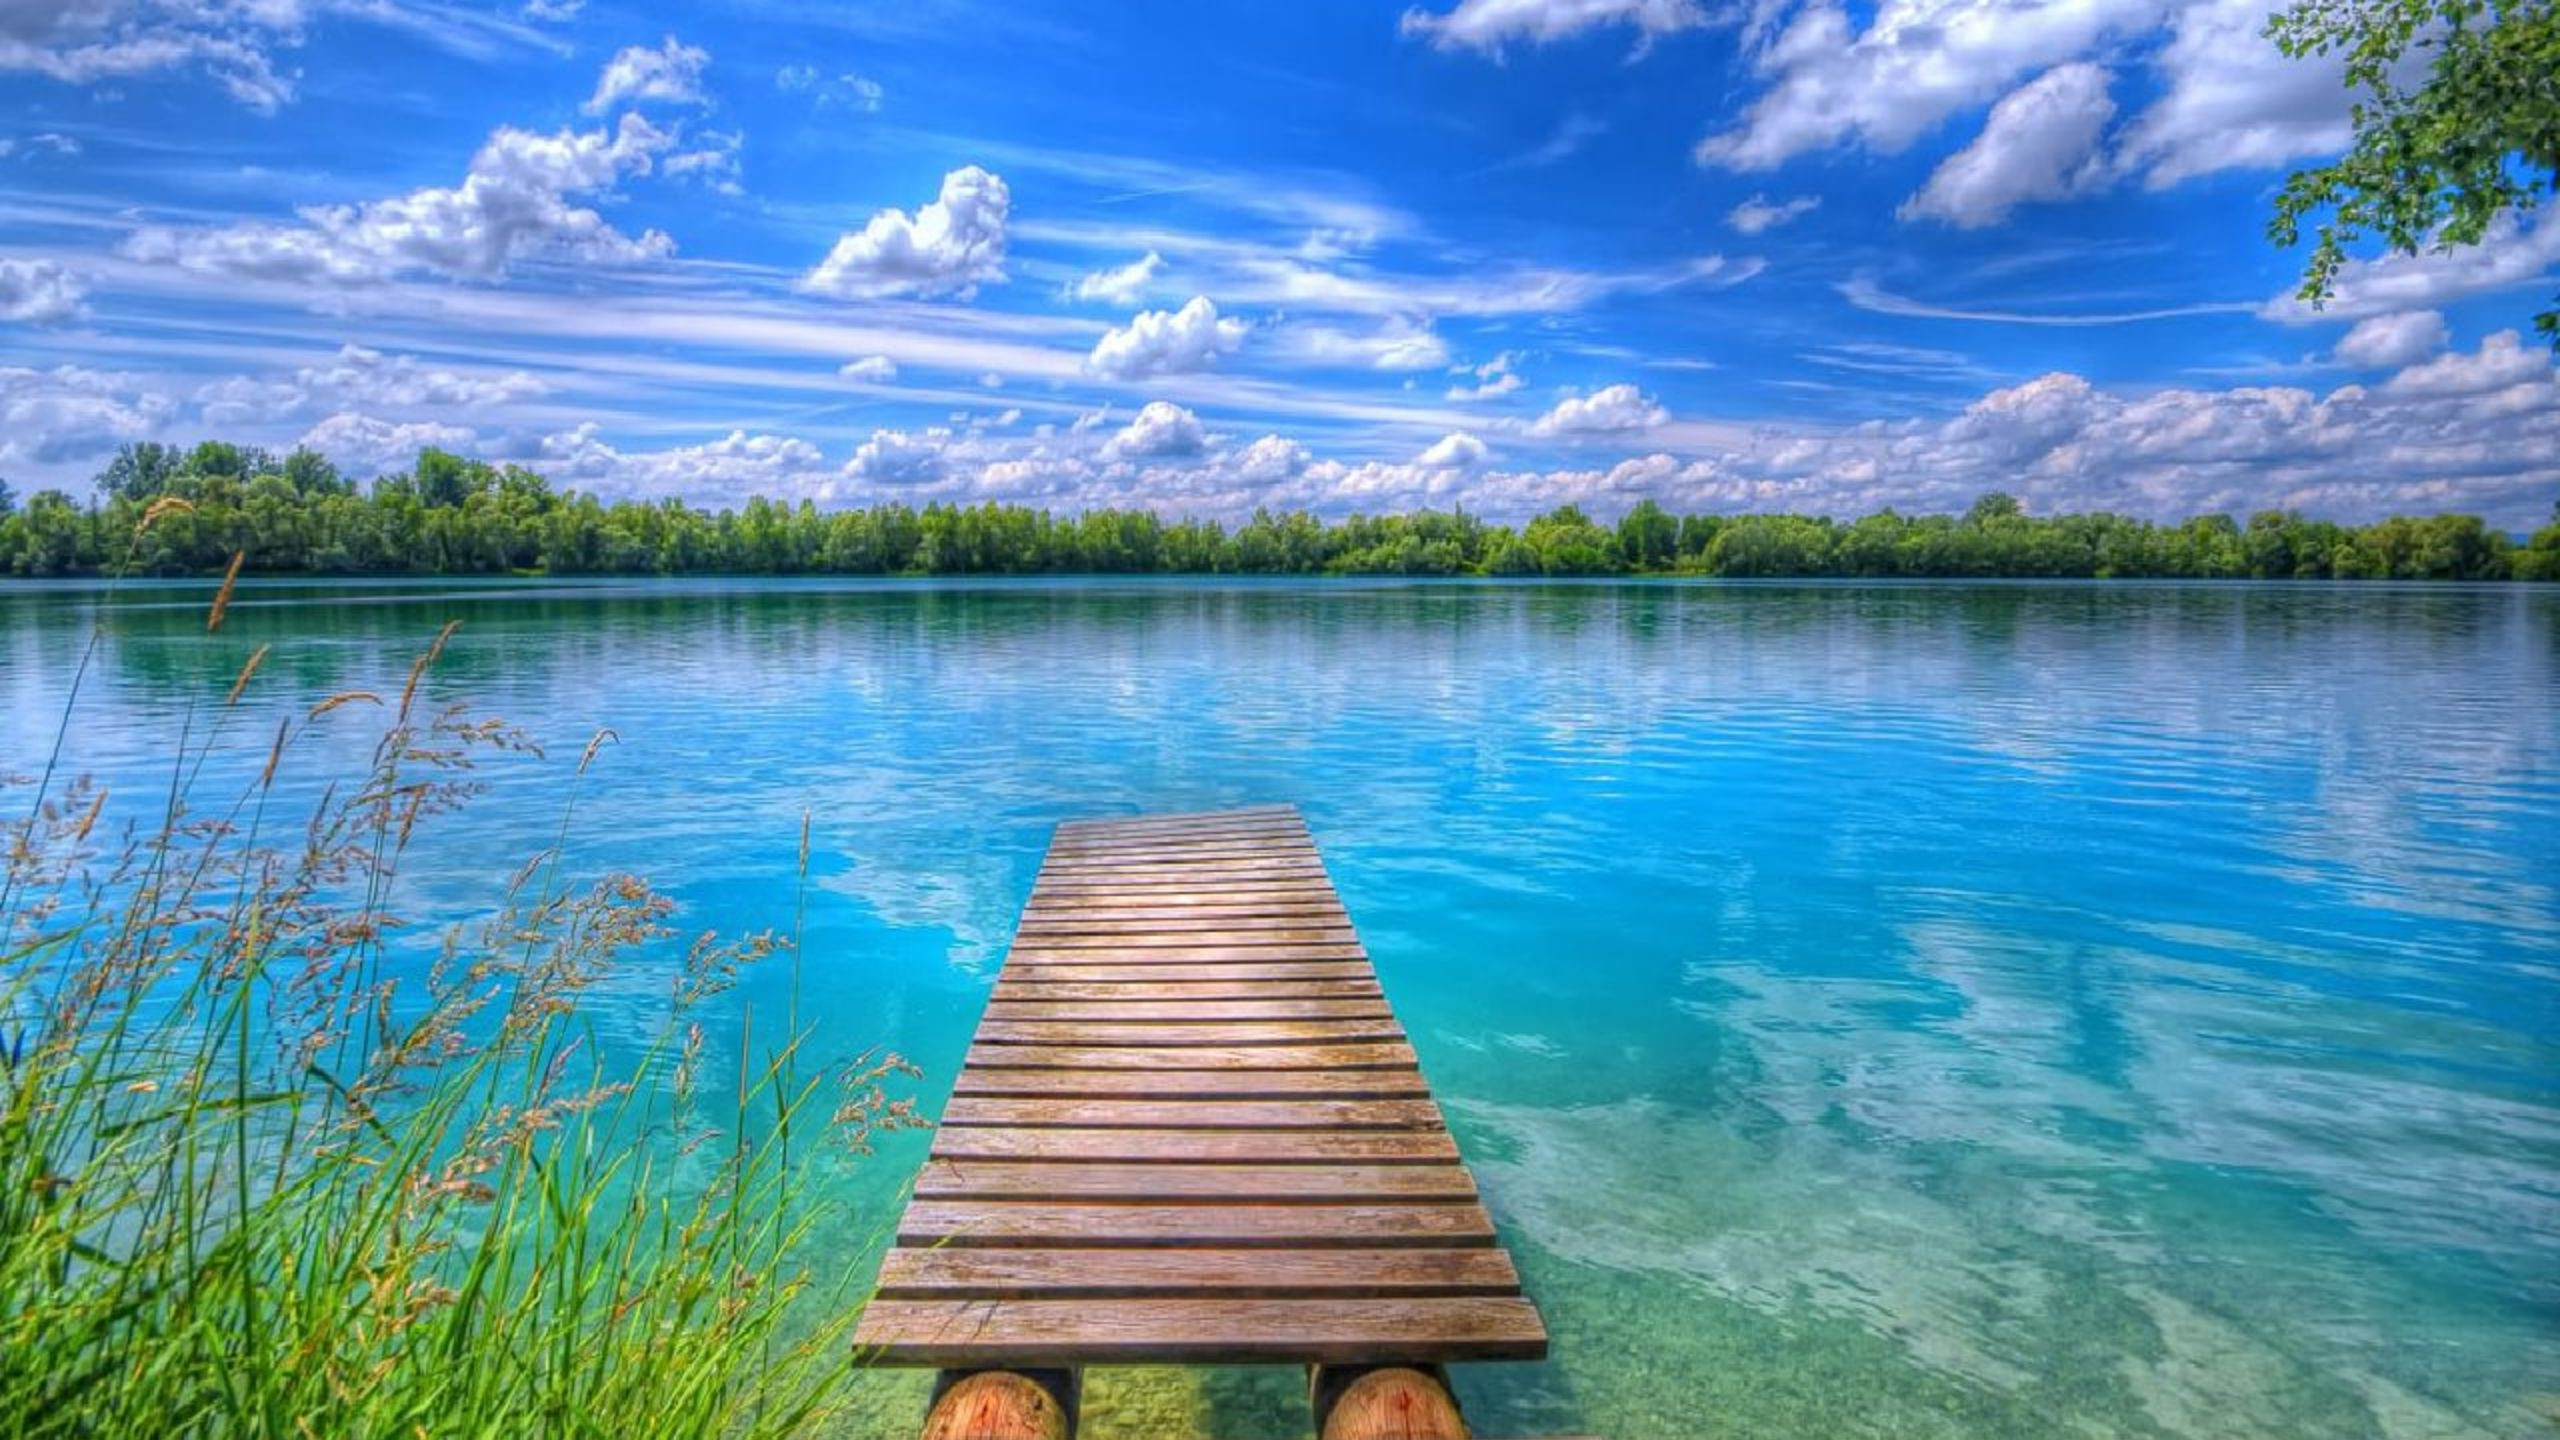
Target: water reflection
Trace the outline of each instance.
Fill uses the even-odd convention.
[[[1705,1392],[1735,1430],[1763,1434],[2527,1434],[2560,1291],[2560,671],[2560,594],[2517,589],[2300,587],[1059,584],[698,585],[253,587],[208,641],[200,586],[0,593],[0,773],[39,767],[95,614],[100,644],[72,735],[73,762],[143,803],[175,723],[207,716],[252,647],[275,648],[208,783],[244,782],[274,724],[323,692],[384,683],[447,618],[465,622],[433,688],[515,718],[570,755],[600,726],[619,733],[581,796],[575,860],[648,873],[708,924],[767,925],[793,913],[800,815],[813,816],[806,1001],[842,1051],[889,1041],[949,1076],[1056,819],[1286,799],[1303,806],[1560,1337],[1557,1361],[1468,1379],[1485,1429],[1686,1436]],[[492,863],[548,842],[564,795],[559,766],[503,766],[469,829],[421,852],[419,904],[478,904]],[[1136,1429],[1180,1413],[1250,1432],[1254,1386],[1223,1379],[1184,1400],[1145,1390],[1105,1408]],[[904,1177],[878,1166],[846,1192],[875,1219]],[[354,727],[315,737],[315,760],[361,753]],[[741,987],[739,1006],[775,1003],[770,980]]]

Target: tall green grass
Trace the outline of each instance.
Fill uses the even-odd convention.
[[[504,876],[471,922],[405,913],[402,867],[417,836],[462,809],[484,759],[534,748],[517,730],[426,698],[446,630],[394,688],[326,696],[254,740],[234,733],[264,651],[169,744],[170,781],[149,822],[116,831],[105,790],[45,774],[20,784],[0,856],[0,1434],[32,1436],[779,1436],[815,1433],[852,1403],[854,1294],[844,1276],[811,1273],[819,1184],[881,1128],[916,1123],[886,1088],[907,1068],[892,1057],[829,1068],[805,1062],[796,1012],[722,1047],[739,1058],[708,1074],[705,1006],[751,964],[795,963],[792,936],[679,939],[668,899],[631,875],[579,880],[563,872],[577,787],[606,736],[578,759],[557,842]],[[380,729],[369,761],[318,799],[285,784],[321,732],[370,718]],[[590,1023],[599,986],[664,988],[650,1041],[602,1047]],[[249,745],[257,780],[213,806],[197,795],[211,755],[237,739]]]

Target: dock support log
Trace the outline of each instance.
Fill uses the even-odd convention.
[[[1415,1367],[1315,1367],[1311,1375],[1311,1393],[1321,1440],[1468,1440],[1470,1434],[1439,1365]]]
[[[972,1372],[942,1372],[920,1440],[1067,1440],[1073,1434],[1077,1376],[1067,1371],[984,1370]]]

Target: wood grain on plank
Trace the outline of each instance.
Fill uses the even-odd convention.
[[[1431,1091],[1417,1070],[1371,1069],[1261,1070],[1247,1069],[1157,1070],[1118,1067],[1078,1069],[1040,1068],[1005,1068],[990,1064],[965,1069],[955,1084],[954,1095],[1071,1098],[1144,1097],[1158,1099],[1287,1099],[1313,1095],[1340,1098],[1426,1098]]]
[[[945,1108],[942,1120],[948,1126],[993,1126],[1023,1128],[1129,1128],[1355,1130],[1440,1130],[1444,1123],[1436,1104],[1428,1100],[1342,1100],[1319,1098],[1282,1102],[1203,1102],[1168,1100],[1067,1100],[956,1096]]]
[[[1507,1254],[1496,1248],[1431,1249],[1123,1250],[946,1247],[928,1250],[891,1250],[882,1265],[877,1289],[885,1297],[935,1299],[1201,1298],[1219,1295],[1356,1299],[1400,1296],[1517,1294],[1521,1281]]]
[[[1490,1246],[1495,1238],[1490,1218],[1473,1202],[1369,1204],[1237,1205],[1214,1203],[1113,1203],[960,1201],[919,1199],[911,1203],[899,1225],[898,1244],[910,1246],[1175,1247],[1279,1247]]]
[[[1404,1040],[1399,1023],[1391,1019],[1252,1021],[1177,1024],[1115,1023],[1081,1021],[983,1021],[973,1039],[979,1044],[1218,1047],[1266,1044],[1329,1044]]]
[[[966,1058],[966,1066],[1139,1070],[1306,1070],[1415,1069],[1419,1060],[1409,1043],[1398,1041],[1339,1044],[1245,1046],[1121,1047],[1072,1045],[997,1045],[972,1047]]]
[[[1087,1163],[1138,1161],[1166,1164],[1213,1163],[1373,1163],[1436,1164],[1455,1160],[1459,1152],[1446,1132],[1396,1131],[1357,1131],[1110,1129],[1103,1130],[986,1128],[946,1125],[936,1131],[931,1150],[933,1157],[990,1160],[1057,1160]]]
[[[988,1201],[1131,1201],[1261,1203],[1317,1202],[1350,1204],[1410,1201],[1468,1201],[1476,1198],[1476,1186],[1465,1168],[1457,1165],[1313,1166],[1308,1165],[1027,1163],[970,1161],[941,1158],[928,1161],[914,1192],[917,1198]]]
[[[1214,1000],[1262,1000],[1382,997],[1382,990],[1374,979],[1289,977],[1261,978],[1246,976],[1203,981],[1173,981],[1025,983],[1011,978],[1000,978],[990,1001],[1124,1001],[1178,1003]]]
[[[1213,1000],[1177,995],[1034,1001],[999,998],[991,1001],[984,1013],[989,1020],[1045,1020],[1124,1023],[1195,1023],[1236,1020],[1274,1020],[1367,1019],[1392,1020],[1392,1014],[1381,997],[1311,997]]]
[[[1546,1335],[1533,1306],[1520,1297],[1449,1297],[1365,1300],[1307,1299],[1127,1300],[874,1301],[859,1323],[854,1341],[891,1364],[968,1365],[998,1354],[1024,1366],[1147,1363],[1384,1363],[1537,1359],[1546,1353]]]

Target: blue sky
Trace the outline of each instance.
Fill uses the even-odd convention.
[[[2284,169],[2342,144],[2348,99],[2330,67],[2282,59],[2259,37],[2263,0],[1752,0],[1432,0],[1431,4],[1000,6],[977,1],[417,4],[407,0],[0,0],[0,478],[77,489],[119,442],[209,436],[323,449],[360,476],[403,467],[423,443],[525,465],[604,495],[1123,504],[1231,518],[1264,504],[1339,512],[1458,505],[1502,519],[1573,501],[1609,515],[1648,495],[1682,510],[1951,510],[1996,487],[2040,510],[2107,508],[2156,517],[2289,506],[2343,518],[2454,508],[2528,526],[2560,498],[2560,372],[2526,325],[2560,263],[2560,221],[2511,216],[2477,250],[2353,265],[2325,315],[2287,300],[2297,266],[2261,233]]]

